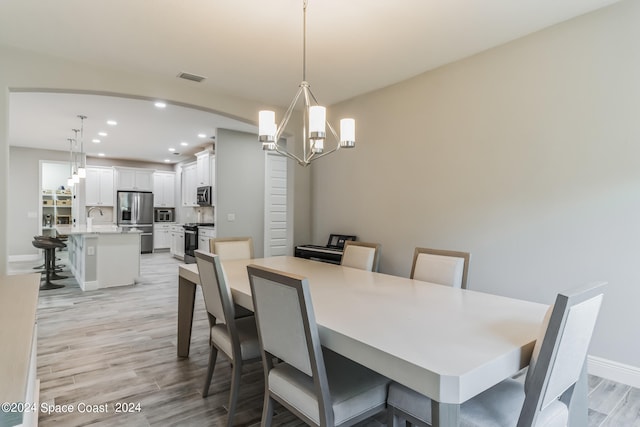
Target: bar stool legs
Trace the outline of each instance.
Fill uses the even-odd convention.
[[[64,278],[64,276],[58,276],[55,272],[55,252],[56,248],[67,246],[61,242],[46,238],[37,238],[31,242],[34,247],[45,250],[45,271],[44,269],[45,276],[45,283],[39,288],[42,290],[55,289],[64,287],[64,285],[51,283],[51,280],[54,280]]]

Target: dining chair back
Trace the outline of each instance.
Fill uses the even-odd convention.
[[[542,335],[536,342],[524,386],[526,395],[518,423],[518,427],[536,425],[538,419],[545,416],[546,411],[553,410],[553,406],[560,400],[568,408],[576,383],[580,377],[583,368],[603,298],[604,283],[589,285],[558,294],[555,303],[549,310],[542,327]]]
[[[235,310],[230,290],[227,284],[226,277],[218,256],[205,251],[196,250],[195,255],[199,277],[209,321],[210,331],[209,339],[210,353],[207,373],[202,395],[207,397],[219,350],[228,358],[232,366],[232,375],[228,408],[228,416],[227,425],[232,427],[239,390],[243,362],[259,359],[260,353],[256,327],[254,317],[235,318]]]
[[[459,288],[467,289],[467,279],[470,260],[470,253],[464,252],[416,247],[414,254],[410,278],[423,281]]]
[[[313,426],[348,426],[361,421],[383,410],[386,398],[387,379],[329,350],[322,348],[311,300],[308,280],[303,277],[249,264],[248,270],[265,376],[265,391],[262,426],[269,427],[272,422],[274,401],[278,401],[306,423]],[[273,358],[277,358],[282,362],[274,365]]]
[[[578,380],[586,381],[586,377],[581,379],[589,346],[603,298],[604,282],[585,286],[559,293],[554,304],[549,309],[542,323],[540,335],[537,339],[524,383],[513,379],[507,379],[462,404],[460,410],[461,425],[483,427],[501,425],[523,427],[566,427],[569,417],[569,407]],[[396,425],[398,418],[406,419],[413,424],[431,426],[431,401],[427,397],[396,383],[392,383],[389,389],[388,405],[389,425]]]
[[[219,257],[199,250],[196,253],[196,261],[206,310],[214,323],[227,324],[227,319],[234,319],[233,306],[231,294],[225,280]]]
[[[246,259],[252,259],[254,256],[253,245],[253,241],[251,237],[229,237],[225,238],[214,238],[210,239],[210,252],[219,256],[221,260]]]
[[[381,245],[376,243],[371,243],[347,240],[345,243],[341,261],[341,265],[356,268],[363,270],[377,272],[378,270],[380,251]]]

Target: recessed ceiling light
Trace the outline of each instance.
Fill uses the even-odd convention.
[[[171,152],[173,152],[177,150],[174,148],[171,148],[167,149]]]
[[[113,120],[108,120],[106,123],[111,126],[116,126],[118,124],[117,121]]]
[[[105,156],[105,153],[98,153],[98,156],[103,157]]]
[[[202,133],[199,133],[197,136],[200,138],[206,138],[206,134]]]
[[[99,136],[104,137],[108,136],[109,135],[105,132],[102,131],[98,133]]]
[[[166,108],[167,104],[163,102],[159,101],[158,101],[154,103],[155,107],[159,108],[163,109],[161,108]]]
[[[189,145],[188,142],[183,142],[185,141],[181,142],[181,146],[188,146]]]
[[[164,159],[165,164],[166,163],[169,163],[170,161],[170,159]]]
[[[92,142],[97,144],[102,142],[100,141],[102,140],[95,138],[91,140],[93,141]]]

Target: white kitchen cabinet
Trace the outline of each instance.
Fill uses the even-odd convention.
[[[197,167],[196,162],[192,164],[186,165],[182,168],[182,189],[181,193],[182,197],[182,206],[187,207],[198,207],[197,198]]]
[[[154,207],[175,207],[175,172],[164,172],[156,171],[153,175],[153,179]]]
[[[153,238],[154,246],[154,250],[166,249],[170,249],[172,245],[172,224],[168,223],[154,223],[153,230],[154,234]]]
[[[198,249],[203,250],[208,252],[210,248],[210,239],[216,237],[216,232],[214,227],[198,227]]]
[[[170,248],[171,254],[176,258],[180,259],[184,259],[184,228],[180,225],[173,225],[171,228],[171,244]]]
[[[91,167],[87,167],[85,185],[85,206],[114,206],[114,173],[113,168]]]
[[[196,186],[211,186],[215,185],[215,156],[210,150],[206,150],[201,152],[196,153],[196,159],[197,173]]]
[[[142,169],[118,167],[115,168],[116,174],[116,189],[119,190],[148,191],[153,191],[153,170],[147,169]]]

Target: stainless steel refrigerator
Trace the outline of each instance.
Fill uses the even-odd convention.
[[[135,228],[142,231],[141,238],[141,253],[151,253],[153,250],[153,215],[154,211],[153,204],[153,192],[141,192],[117,191],[117,222],[118,226],[124,229],[130,228]]]

